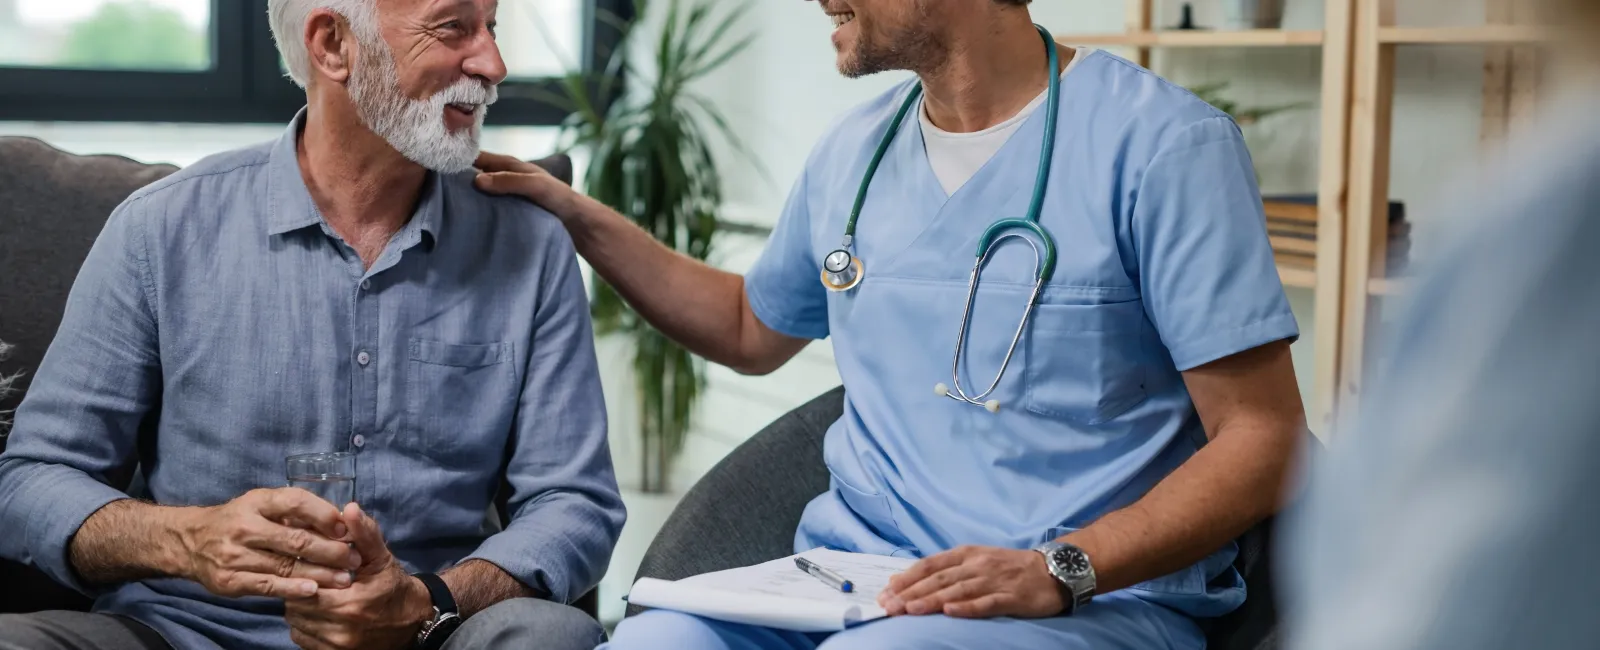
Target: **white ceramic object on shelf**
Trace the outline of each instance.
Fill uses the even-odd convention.
[[[1263,29],[1281,29],[1285,7],[1285,0],[1223,0],[1224,10],[1224,28],[1234,30]]]

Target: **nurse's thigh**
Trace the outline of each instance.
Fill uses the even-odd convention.
[[[616,629],[610,642],[598,646],[597,650],[815,650],[819,639],[798,633],[724,622],[668,610],[649,610],[623,620]]]
[[[895,617],[876,621],[835,635],[823,643],[817,650],[968,650],[976,647],[985,650],[1035,650],[1041,648],[1056,650],[1203,650],[1206,641],[1199,627],[1190,619],[1178,613],[1140,600],[1130,595],[1113,593],[1100,596],[1074,616],[1043,619],[958,619],[940,615]]]

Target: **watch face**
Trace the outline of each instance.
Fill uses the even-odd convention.
[[[1091,569],[1088,559],[1082,552],[1069,548],[1055,550],[1053,560],[1066,574],[1076,576],[1087,575]]]

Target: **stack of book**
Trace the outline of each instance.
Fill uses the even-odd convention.
[[[1298,269],[1315,269],[1317,244],[1318,210],[1316,197],[1309,195],[1264,196],[1264,205],[1269,237],[1276,261],[1280,266]],[[1406,220],[1404,204],[1393,200],[1389,206],[1389,226],[1386,267],[1387,274],[1394,275],[1403,271],[1409,258],[1411,224]]]

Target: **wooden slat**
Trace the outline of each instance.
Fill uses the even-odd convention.
[[[1538,47],[1524,46],[1515,48],[1511,55],[1511,81],[1509,92],[1508,130],[1514,130],[1525,125],[1536,117],[1538,111],[1544,53]],[[1512,9],[1511,21],[1524,27],[1535,22],[1534,8],[1527,2],[1514,2]]]
[[[1480,142],[1486,147],[1492,147],[1503,141],[1507,134],[1510,111],[1512,56],[1512,48],[1507,46],[1491,46],[1485,51],[1483,103]],[[1513,20],[1512,0],[1486,0],[1486,22],[1491,25],[1510,24]]]
[[[1057,34],[1057,40],[1063,44],[1078,45],[1142,47],[1188,47],[1193,48],[1216,47],[1301,47],[1323,45],[1325,36],[1322,30],[1242,30],[1236,31],[1171,30],[1167,31],[1143,31],[1124,33],[1086,34]]]
[[[1551,41],[1553,37],[1549,30],[1527,25],[1486,25],[1459,27],[1381,27],[1378,33],[1378,43],[1401,45],[1448,45],[1539,44]]]
[[[1315,280],[1312,402],[1307,420],[1320,435],[1332,430],[1338,402],[1340,353],[1343,340],[1340,334],[1346,215],[1345,197],[1349,180],[1348,168],[1354,0],[1325,0],[1325,36],[1323,51],[1319,177],[1318,261]]]
[[[1154,20],[1154,0],[1126,0],[1127,14],[1126,19],[1125,32],[1129,34],[1144,34],[1149,33],[1153,30]],[[1136,53],[1136,60],[1139,65],[1148,69],[1152,65],[1151,52],[1147,47],[1141,46]]]
[[[1374,311],[1369,294],[1369,278],[1382,276],[1386,256],[1395,48],[1380,42],[1379,35],[1384,26],[1393,24],[1395,0],[1358,0],[1355,25],[1350,158],[1350,184],[1344,276],[1339,380],[1338,411],[1345,414],[1358,409],[1364,382],[1364,366],[1368,330]]]
[[[1316,272],[1311,269],[1298,268],[1291,266],[1279,265],[1278,270],[1282,284],[1287,287],[1310,288],[1316,288]]]

